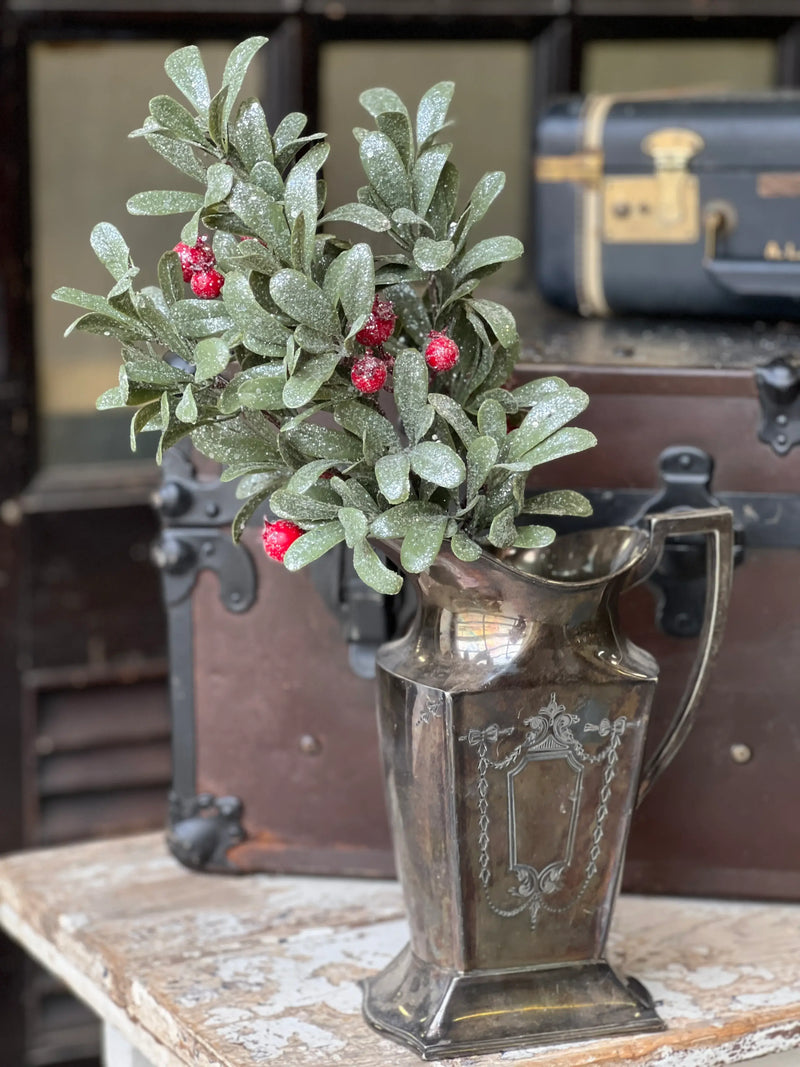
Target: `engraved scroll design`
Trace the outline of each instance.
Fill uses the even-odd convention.
[[[483,729],[473,729],[458,739],[478,750],[478,791],[480,880],[486,901],[491,910],[501,918],[512,918],[528,910],[532,930],[536,927],[541,912],[556,914],[570,911],[581,898],[597,872],[612,785],[617,770],[618,750],[627,725],[627,716],[619,716],[612,722],[606,717],[597,725],[590,723],[584,724],[584,733],[595,732],[609,742],[595,754],[587,752],[580,740],[574,736],[572,728],[579,720],[579,716],[567,712],[553,693],[548,704],[523,723],[529,728],[522,741],[504,758],[495,761],[489,757],[489,746],[514,733],[516,728],[503,728],[493,723]],[[571,795],[572,807],[564,856],[539,870],[531,865],[517,861],[516,848],[517,833],[513,778],[533,760],[565,759],[575,774],[575,784]],[[509,870],[517,877],[517,885],[507,890],[512,900],[506,908],[497,903],[491,896],[489,790],[488,775],[489,771],[507,771],[509,855]],[[557,905],[551,900],[561,888],[564,875],[573,861],[574,840],[581,802],[585,766],[604,764],[602,783],[594,816],[591,844],[581,885],[567,902]]]

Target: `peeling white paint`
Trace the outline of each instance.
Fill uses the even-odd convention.
[[[735,1006],[743,1008],[777,1008],[795,1004],[800,1005],[800,987],[796,986],[789,987],[784,986],[761,993],[738,994],[733,1000]]]

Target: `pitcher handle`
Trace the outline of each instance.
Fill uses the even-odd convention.
[[[665,736],[643,769],[640,779],[636,804],[640,804],[657,779],[676,755],[692,726],[696,710],[707,685],[711,666],[721,643],[730,596],[733,572],[733,513],[729,508],[716,507],[645,515],[643,522],[651,537],[648,550],[633,573],[628,588],[644,580],[658,567],[668,537],[704,534],[707,540],[707,581],[704,616],[698,650],[682,699]]]

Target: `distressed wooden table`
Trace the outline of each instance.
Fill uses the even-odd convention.
[[[421,1062],[410,1052],[374,1034],[361,1020],[358,979],[382,967],[404,945],[406,930],[399,888],[394,882],[272,876],[223,877],[190,873],[167,854],[160,834],[13,855],[0,860],[0,924],[99,1015],[108,1027],[108,1062],[114,1067],[186,1067],[252,1067],[279,1062],[282,1066],[410,1067]],[[647,984],[669,1028],[664,1033],[557,1046],[449,1062],[494,1067],[504,1064],[574,1067],[581,1065],[707,1067],[741,1061],[800,1046],[800,905],[734,903],[668,898],[624,897],[619,903],[611,947],[612,958]]]

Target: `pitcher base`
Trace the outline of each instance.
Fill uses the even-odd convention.
[[[503,1051],[508,1049],[662,1030],[666,1027],[655,1011],[649,994],[636,979],[621,980],[605,961],[536,968],[462,973],[439,969],[416,958],[407,946],[381,973],[363,982],[363,1015],[373,1028],[412,1048],[424,1060]]]

